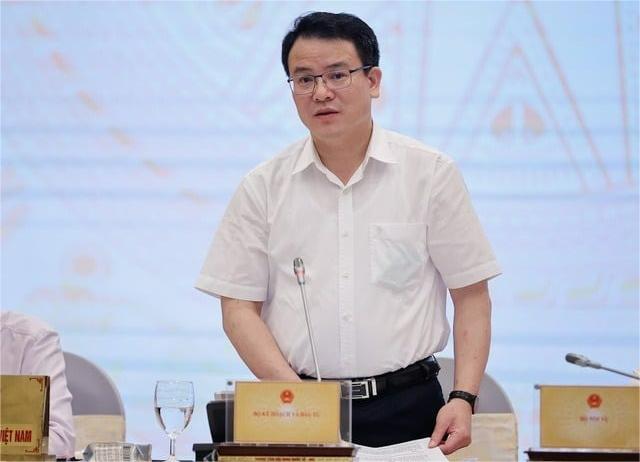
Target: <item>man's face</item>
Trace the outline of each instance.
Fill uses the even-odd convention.
[[[330,90],[319,77],[313,93],[293,96],[300,119],[315,138],[322,138],[349,135],[365,127],[369,127],[371,122],[371,99],[378,97],[381,75],[380,68],[371,68],[368,74],[362,71],[352,72],[350,85],[342,89]],[[308,74],[316,75],[339,69],[354,69],[369,63],[362,63],[352,42],[339,39],[298,38],[291,49],[288,59],[289,69],[291,77]]]

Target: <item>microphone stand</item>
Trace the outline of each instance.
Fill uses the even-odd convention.
[[[602,369],[640,381],[640,377],[636,374],[624,372],[619,370],[603,366],[599,363],[592,361],[585,356],[574,353],[568,353],[565,357],[566,361],[572,364],[583,367],[588,367],[596,369]]]
[[[317,357],[315,341],[315,338],[313,334],[308,305],[305,281],[305,271],[304,264],[301,258],[294,258],[294,270],[301,293],[306,322],[310,341],[313,360],[316,373],[316,380],[320,383],[321,377]]]
[[[602,369],[621,375],[638,380],[640,381],[640,376],[631,373],[627,373],[622,371],[607,367],[601,365],[597,363],[592,363],[590,367],[592,367],[596,369]]]

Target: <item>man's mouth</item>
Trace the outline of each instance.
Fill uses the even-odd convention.
[[[338,112],[338,111],[331,109],[325,109],[318,111],[313,115],[321,117],[322,116],[327,116],[333,114],[337,114]]]

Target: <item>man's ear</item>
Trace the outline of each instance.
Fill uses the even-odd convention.
[[[369,70],[367,76],[370,87],[370,96],[373,98],[378,98],[380,95],[380,87],[382,76],[382,70],[378,67],[374,67]]]

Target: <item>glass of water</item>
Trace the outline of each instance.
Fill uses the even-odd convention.
[[[170,455],[166,462],[176,461],[175,450],[175,441],[178,435],[186,428],[190,421],[193,412],[194,402],[194,392],[193,383],[189,381],[158,381],[155,388],[154,403],[156,416],[161,426],[170,438]]]

